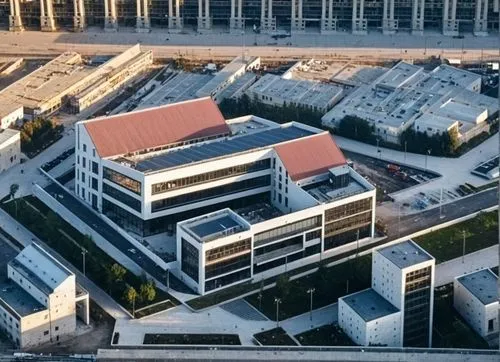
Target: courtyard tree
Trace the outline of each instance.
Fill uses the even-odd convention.
[[[117,263],[114,263],[111,267],[111,273],[114,280],[114,281],[119,282],[123,281],[123,279],[126,273],[126,269],[124,267]]]
[[[148,281],[145,283],[141,284],[139,293],[142,301],[146,301],[149,302],[153,301],[156,297],[156,288],[153,281]]]
[[[128,286],[125,291],[124,298],[128,304],[132,306],[132,315],[135,316],[135,302],[138,296],[138,294],[134,287],[130,286]]]

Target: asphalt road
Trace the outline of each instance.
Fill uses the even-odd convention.
[[[163,270],[119,233],[110,226],[102,219],[87,207],[79,200],[63,188],[54,183],[52,183],[44,189],[53,196],[58,194],[62,194],[64,198],[57,197],[53,197],[75,215],[86,223],[101,235],[105,239],[118,249],[130,259],[157,280],[166,285],[166,274]],[[170,273],[170,277],[169,284],[171,288],[180,292],[192,293],[192,290],[188,289],[183,283]],[[129,249],[135,249],[135,253],[128,252]]]
[[[394,217],[389,219],[384,219],[388,227],[388,240],[394,240],[401,236],[408,235],[444,222],[459,218],[492,206],[498,205],[499,201],[498,196],[498,187],[485,191],[454,202],[443,205],[442,210],[443,218],[440,218],[440,209],[438,207],[416,214],[402,216],[398,224],[398,217]]]

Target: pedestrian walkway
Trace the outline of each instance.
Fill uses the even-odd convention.
[[[461,275],[486,268],[494,267],[499,265],[499,245],[495,245],[488,248],[484,249],[468,254],[463,259],[462,257],[456,258],[440,264],[436,265],[435,278],[435,286],[441,286],[453,282],[454,278]]]
[[[239,299],[219,306],[224,310],[245,320],[262,321],[266,321],[269,319],[251,305],[244,299]]]
[[[290,335],[295,336],[306,331],[326,325],[330,324],[337,323],[338,319],[338,308],[337,303],[334,303],[312,311],[312,319],[310,312],[305,313],[285,320],[280,323],[281,327]]]
[[[55,251],[39,239],[2,209],[0,209],[0,227],[3,229],[15,239],[25,246],[35,242],[42,246],[46,250],[54,257],[69,269],[76,275],[76,281],[85,289],[89,292],[91,298],[102,308],[115,319],[130,319],[130,316],[126,310],[101,289],[85,276],[76,268]]]

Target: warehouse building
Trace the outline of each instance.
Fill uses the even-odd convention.
[[[349,167],[329,133],[298,123],[278,124],[253,116],[242,117],[226,121],[210,97],[196,100],[76,123],[76,192],[80,198],[140,240],[162,237],[162,243],[176,254],[178,276],[197,292],[202,294],[248,280],[281,273],[319,260],[358,240],[367,243],[374,234],[375,188]]]
[[[262,77],[245,92],[252,99],[256,99],[262,103],[275,106],[281,106],[290,105],[308,109],[323,113],[328,112],[334,105],[340,101],[344,94],[343,87],[319,82],[304,80],[286,79],[277,75],[267,74]]]
[[[0,129],[0,173],[6,170],[15,165],[19,164],[21,159],[21,150],[20,131],[11,129],[6,129],[4,130]]]
[[[357,88],[326,114],[322,118],[323,125],[335,129],[346,116],[354,116],[365,120],[372,124],[376,135],[385,141],[398,144],[402,133],[410,127],[420,132],[426,132],[430,135],[456,130],[460,142],[466,142],[469,138],[489,129],[486,120],[497,115],[496,99],[480,94],[481,88],[481,76],[464,70],[445,65],[440,65],[430,72],[425,72],[422,67],[404,62],[400,62],[369,85],[361,85]]]
[[[0,326],[15,343],[19,348],[24,349],[35,347],[45,343],[56,342],[74,335],[76,328],[76,316],[81,317],[85,323],[89,324],[89,294],[75,282],[75,275],[40,247],[36,244],[32,243],[21,251],[7,266],[8,272],[8,279],[1,282],[0,289]]]
[[[60,28],[72,28],[77,31],[83,31],[87,25],[102,26],[108,31],[116,31],[119,26],[135,27],[138,32],[149,31],[152,26],[167,28],[171,31],[179,31],[186,27],[196,26],[199,32],[209,31],[215,27],[225,27],[236,34],[245,27],[257,26],[262,32],[269,32],[285,29],[295,33],[303,33],[311,27],[324,34],[330,34],[339,31],[350,31],[356,34],[365,34],[369,31],[381,31],[388,35],[403,31],[418,35],[423,34],[424,30],[439,30],[446,35],[457,35],[461,32],[470,32],[478,36],[482,36],[493,30],[498,28],[498,0],[454,0],[444,1],[440,0],[422,1],[389,0],[377,1],[354,0],[342,2],[331,0],[294,0],[280,1],[266,0],[254,1],[232,0],[213,1],[207,0],[141,0],[129,1],[107,0],[51,0],[35,1],[14,0],[0,2],[1,7],[11,30],[16,31],[34,27],[46,31],[54,31]]]
[[[493,337],[498,340],[499,330],[499,305],[498,282],[498,276],[489,269],[484,269],[455,278],[454,283],[454,307],[467,322],[478,334],[484,338]]]
[[[101,99],[147,68],[152,62],[152,52],[142,52],[138,44],[98,67],[87,66],[79,53],[71,52],[66,52],[14,83],[0,91],[0,118],[7,123],[11,123],[19,117],[19,108],[23,107],[24,117],[30,119],[51,114],[66,105],[74,112],[79,112]]]
[[[338,306],[339,325],[354,342],[360,345],[368,346],[372,344],[394,347],[430,347],[432,343],[432,332],[433,314],[435,259],[412,240],[402,242],[374,250],[372,254],[372,288],[340,298]]]

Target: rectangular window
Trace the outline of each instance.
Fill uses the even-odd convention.
[[[331,221],[339,219],[359,213],[371,210],[372,206],[372,198],[367,198],[342,205],[325,211],[325,222]]]
[[[86,144],[83,144],[83,152],[86,152],[87,151],[87,147]]]
[[[288,207],[288,197],[285,197],[285,207]]]
[[[82,186],[81,191],[82,198],[85,198],[85,187],[84,189]]]
[[[96,156],[96,152],[95,148],[93,148],[93,153],[92,151],[93,154],[94,159]]]
[[[49,331],[47,330],[43,332],[44,336],[48,335],[49,333]]]
[[[98,163],[94,161],[92,161],[92,172],[97,175],[99,174],[99,170]]]
[[[246,254],[222,260],[218,262],[206,265],[205,270],[205,278],[207,279],[215,277],[219,275],[229,273],[236,270],[245,268],[246,267],[250,268],[251,260],[251,253]]]
[[[82,157],[82,167],[85,168],[86,168],[86,158],[84,157]]]
[[[182,238],[181,243],[181,270],[187,275],[197,282],[199,281],[199,254],[198,249],[193,246],[189,242]]]
[[[140,182],[118,172],[107,167],[103,167],[103,177],[108,180],[137,194],[141,196],[141,182]]]
[[[278,195],[278,202],[281,203],[282,203],[282,195],[280,192]]]
[[[103,182],[103,193],[124,204],[128,206],[136,211],[140,213],[141,211],[141,201]]]
[[[55,331],[58,331],[59,330],[59,326],[55,326]]]
[[[156,212],[167,209],[206,200],[245,191],[262,187],[270,186],[271,180],[270,176],[268,175],[236,182],[229,184],[198,191],[160,200],[153,201],[151,204],[151,211]]]
[[[220,259],[224,259],[233,255],[238,255],[242,253],[247,252],[251,250],[251,239],[245,239],[240,241],[219,247],[205,251],[205,256],[206,264],[211,264],[209,263],[215,262]]]
[[[158,183],[152,185],[152,195],[163,193],[172,190],[209,182],[235,176],[238,175],[245,174],[262,170],[269,169],[270,165],[270,159],[265,159],[254,162],[205,173],[179,179]]]
[[[85,182],[85,174],[82,170],[81,175],[81,180],[84,184]]]
[[[92,184],[91,185],[92,189],[97,191],[98,189],[98,182],[97,178],[93,177],[92,178],[92,182],[91,180]]]

